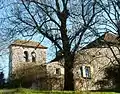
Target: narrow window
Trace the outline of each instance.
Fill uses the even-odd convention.
[[[61,73],[61,72],[60,68],[56,68],[56,74],[60,75]]]
[[[87,78],[91,78],[91,74],[90,67],[86,66],[85,65],[85,70],[86,76]]]
[[[34,52],[31,53],[32,58],[32,62],[36,62],[36,53]]]
[[[82,77],[85,78],[91,78],[91,70],[90,66],[82,66],[80,69]]]
[[[28,51],[24,51],[24,57],[26,62],[28,62],[29,61],[28,56]]]
[[[81,65],[80,70],[80,74],[83,78],[83,70]]]

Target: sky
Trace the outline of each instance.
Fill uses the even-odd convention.
[[[47,52],[46,55],[47,53],[46,59],[46,63],[50,62],[55,56],[55,54],[54,47],[53,47],[51,42],[47,39],[45,38],[41,43],[41,36],[40,35],[36,35],[32,37],[34,38],[31,39],[29,38],[19,37],[15,40],[19,39],[24,40],[29,40],[29,39],[33,41],[39,42],[40,44],[46,47],[49,47],[47,48]],[[9,63],[8,65],[9,61],[9,53],[8,53],[3,56],[2,57],[1,59],[0,57],[0,63],[3,63],[4,61],[4,65],[7,66],[4,70],[5,76],[6,79],[7,77],[8,72],[9,68],[8,67]],[[7,49],[6,52],[8,51]],[[8,46],[9,46],[9,45],[8,44]],[[8,49],[9,49],[9,48],[8,47]]]
[[[1,43],[1,40],[0,40],[0,49],[1,49],[1,47],[5,47],[4,46],[6,47],[4,51],[3,50],[0,50],[0,64],[1,67],[6,67],[4,68],[5,78],[7,78],[9,68],[8,70],[9,57],[8,48],[8,47],[10,44],[9,42],[6,46],[5,44],[6,43]],[[41,42],[42,37],[40,37],[42,36],[37,34],[30,40],[36,41],[41,43],[39,44],[43,44],[41,45],[48,47],[47,51],[47,55],[46,60],[48,62],[54,58],[55,56],[54,55],[55,53],[54,48],[51,42],[47,39],[46,38]],[[0,18],[3,17],[4,17],[6,11],[8,12],[10,12],[8,7],[7,10],[5,11],[4,7],[3,9],[2,7],[2,3],[0,6]],[[15,0],[4,0],[3,2],[5,6],[7,7],[6,5],[9,3],[10,3]],[[25,38],[21,36],[16,36],[16,39],[20,39],[25,40],[23,39],[28,39],[30,38]],[[0,4],[1,2],[3,0],[0,0]],[[0,35],[1,35],[1,31],[0,30]],[[0,36],[0,38],[1,39],[1,37],[4,37],[2,36]],[[1,25],[0,27],[1,29]]]
[[[55,54],[54,47],[53,47],[51,42],[45,38],[41,43],[41,35],[36,35],[31,39],[34,41],[40,42],[40,44],[42,44],[44,46],[48,47],[47,51],[47,55],[46,60],[48,62],[54,58],[55,56],[54,57]],[[7,51],[6,49],[7,54],[3,55],[2,53],[3,56],[1,56],[0,61],[0,62],[3,66],[7,66],[4,68],[5,78],[7,78],[8,71],[9,69],[8,70],[9,62],[9,55],[8,48],[6,47]],[[10,13],[11,11],[10,12],[8,7],[7,9],[7,10],[3,8],[4,9],[0,9],[0,19],[2,16],[3,18],[5,14],[7,11],[9,15],[9,11]],[[5,0],[4,4],[7,5],[9,3],[10,3],[15,0]],[[30,38],[25,38],[21,36],[16,36],[16,39],[20,39],[25,40],[23,39],[28,39]],[[8,45],[5,45],[8,46],[11,44],[9,42]],[[9,23],[4,24],[6,25]],[[9,6],[5,6],[7,7]]]
[[[1,40],[3,37],[1,33],[3,32],[0,32],[0,72],[3,67],[3,71],[5,75],[5,79],[6,78],[8,77],[9,67],[9,48],[7,47],[11,44],[9,42],[5,42],[4,40],[4,43],[2,42],[3,40]],[[41,43],[41,35],[38,35],[38,34],[34,36],[31,40],[38,42],[40,42],[40,44],[46,47],[48,47],[47,52],[46,63],[53,59],[55,57],[54,54],[55,52],[53,48],[54,48],[49,40],[48,40],[45,38]],[[1,2],[2,4],[0,6],[0,22],[2,17],[3,18],[6,16],[4,16],[6,12],[6,11],[9,12],[10,12],[6,5],[9,4],[11,4],[9,3],[13,0],[5,0],[2,2],[2,0],[0,0],[0,4]],[[15,40],[16,39],[28,40],[31,38],[25,38],[21,36],[16,36]],[[4,4],[6,7],[6,8],[2,8],[3,3]],[[0,30],[2,28],[0,24]],[[7,10],[5,9],[7,8]]]
[[[46,47],[48,47],[47,50],[46,63],[47,63],[52,60],[55,56],[53,55],[55,54],[54,47],[52,47],[52,45],[50,41],[46,39],[44,39],[41,43],[40,41],[40,37],[42,36],[38,35],[35,35],[31,40],[33,41],[40,42],[40,44]],[[0,66],[3,68],[4,67],[3,71],[5,75],[5,79],[6,78],[8,77],[9,67],[9,48],[8,47],[4,49],[7,49],[3,51],[1,51],[0,62]],[[21,38],[18,37],[17,39],[25,40],[29,40],[29,38],[19,37]],[[8,46],[10,45],[5,45]]]

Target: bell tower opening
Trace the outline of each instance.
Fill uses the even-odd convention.
[[[32,62],[36,62],[36,53],[34,52],[31,53],[32,58]]]
[[[29,62],[28,53],[28,51],[24,51],[24,57],[26,62]]]

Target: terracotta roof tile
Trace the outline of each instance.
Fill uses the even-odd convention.
[[[82,48],[83,49],[85,49],[97,47],[108,47],[106,43],[109,43],[111,45],[119,45],[120,43],[120,39],[118,35],[111,33],[108,32],[104,34],[103,35],[96,39],[92,42],[89,43],[89,44]]]
[[[113,34],[109,33],[106,33],[104,36],[104,40],[108,42],[114,43],[118,43],[119,42],[118,35]]]
[[[39,48],[46,49],[48,48],[42,45],[41,46],[39,42],[38,42],[26,40],[17,40],[15,41],[10,45],[22,46],[29,47],[34,47]]]

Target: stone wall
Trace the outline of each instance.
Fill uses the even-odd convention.
[[[10,65],[9,63],[10,67],[10,71],[12,72],[18,69],[20,69],[18,68],[29,64],[30,65],[39,65],[47,63],[46,62],[46,49],[42,49],[38,48],[34,49],[36,48],[27,47],[17,46],[11,46],[10,49],[10,54],[11,52],[10,57]],[[32,58],[31,53],[34,52],[35,52],[36,56],[36,62],[32,62]],[[27,51],[28,53],[28,57],[29,61],[27,62],[26,62],[24,57],[25,55],[24,56],[24,51]]]
[[[117,64],[117,63],[114,56],[113,55],[112,50],[111,52],[110,48],[88,48],[90,49],[86,49],[78,51],[78,52],[75,57],[75,62],[73,70],[74,74],[75,84],[75,89],[78,90],[97,90],[103,87],[99,86],[101,85],[96,84],[98,81],[103,80],[103,79],[105,76],[104,72],[106,68],[113,65],[113,63],[116,64]],[[56,72],[55,73],[56,68],[60,68],[62,74],[56,77],[61,77],[61,79],[64,75],[64,67],[60,65],[61,63],[56,62],[52,62],[48,64],[47,65],[47,71],[51,77],[51,73],[53,77],[55,76]],[[82,77],[80,68],[82,67],[80,66],[88,66],[90,67],[91,77],[92,78],[86,78]],[[112,48],[114,52],[119,59],[120,55],[119,51],[117,47],[112,47]],[[111,88],[109,85],[107,88]]]
[[[112,50],[111,52],[110,48],[89,48],[91,49],[87,49],[79,51],[77,55],[76,56],[76,61],[74,67],[74,76],[76,80],[75,81],[76,85],[75,86],[76,89],[80,89],[84,90],[88,89],[89,90],[94,90],[102,88],[103,87],[99,87],[101,86],[96,84],[96,83],[101,80],[103,80],[104,77],[105,79],[105,73],[104,75],[105,69],[106,68],[113,65],[113,63],[116,64],[119,62],[116,62],[115,57],[113,55]],[[90,66],[91,68],[91,79],[84,79],[86,78],[81,77],[80,68],[82,66]],[[120,55],[119,51],[117,47],[112,47],[113,50],[115,54],[119,59]],[[112,88],[108,86],[107,88]]]
[[[108,66],[113,66],[111,65],[119,63],[117,61],[116,63],[115,56],[114,58],[112,51],[111,52],[110,48],[106,48],[102,47],[104,48],[91,48],[78,51],[75,57],[75,62],[73,70],[74,74],[75,84],[75,89],[78,90],[94,90],[102,88],[99,86],[101,85],[95,84],[99,81],[102,80],[105,76],[104,72],[105,70]],[[57,62],[53,62],[46,64],[45,65],[46,59],[46,49],[38,49],[26,47],[16,46],[12,46],[10,50],[11,54],[10,55],[10,70],[13,72],[19,69],[20,67],[28,65],[37,65],[39,66],[44,65],[45,75],[37,78],[40,79],[36,81],[38,81],[36,87],[38,86],[39,89],[49,89],[49,90],[53,89],[53,90],[57,89],[61,90],[63,89],[64,77],[64,67],[63,63]],[[90,68],[91,76],[90,78],[86,78],[82,77],[81,69],[80,71],[81,66],[89,66]],[[120,58],[120,50],[117,48],[119,47],[113,47],[112,45],[112,49],[117,57]],[[24,53],[24,51],[28,51],[29,57],[29,62],[25,62]],[[36,54],[36,62],[32,62],[31,53],[34,51]],[[44,75],[42,74],[40,73],[40,75]],[[38,70],[37,74],[39,72]],[[40,70],[42,70],[41,68]],[[108,87],[109,89],[109,86]]]
[[[64,74],[64,67],[61,63],[56,61],[57,62],[51,62],[47,64],[46,65],[47,72],[48,76],[52,77],[53,76],[63,76]],[[61,74],[57,73],[59,74],[56,73],[56,69],[59,69],[60,73]]]
[[[64,79],[63,81],[64,77],[64,67],[61,63],[56,61],[57,62],[51,62],[47,64],[46,63],[47,75],[47,80],[48,90],[63,90]]]

